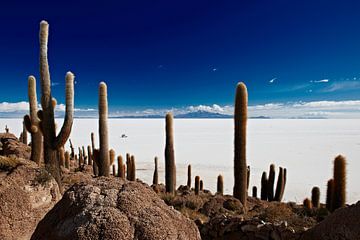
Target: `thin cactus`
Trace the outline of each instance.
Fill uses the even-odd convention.
[[[274,199],[274,190],[275,174],[275,165],[271,163],[270,168],[268,181],[267,188],[267,195],[268,201],[273,201]]]
[[[158,185],[158,159],[159,158],[155,157],[154,162],[155,166],[153,176],[153,185]]]
[[[200,180],[200,191],[203,191],[204,190],[203,181],[204,180]]]
[[[130,179],[128,180],[133,181],[137,180],[136,179],[136,172],[135,157],[132,155],[131,154],[130,161]]]
[[[224,185],[223,187],[224,183],[223,180],[223,176],[221,175],[219,175],[217,179],[217,193],[222,195],[223,193]]]
[[[59,161],[60,161],[59,165],[63,167],[65,167],[65,152],[63,147],[62,147],[58,149],[59,153]]]
[[[123,170],[124,169],[123,166],[123,159],[121,155],[120,154],[117,158],[118,164],[118,177],[125,179],[123,178],[125,178],[125,174]]]
[[[87,156],[85,151],[85,147],[83,145],[82,147],[82,152],[84,164],[87,164]]]
[[[24,116],[24,124],[27,130],[31,135],[31,155],[30,159],[40,165],[43,153],[43,146],[42,139],[43,139],[39,124],[40,124],[40,120],[37,115],[38,111],[38,106],[36,90],[36,80],[34,76],[28,76],[28,90],[29,106],[30,114]]]
[[[267,173],[265,171],[262,173],[261,182],[261,200],[262,200],[266,201],[267,199],[267,188],[268,182]]]
[[[255,186],[253,186],[252,191],[252,197],[257,198],[257,187]]]
[[[89,144],[87,147],[87,155],[88,163],[87,161],[88,165],[90,165],[91,167],[92,163],[92,154],[91,147]]]
[[[23,120],[23,125],[22,123],[23,128],[21,136],[21,142],[25,144],[26,145],[28,144],[27,133],[27,132],[24,121]]]
[[[197,176],[195,178],[195,195],[199,195],[200,187],[200,178],[201,177]]]
[[[191,180],[192,182],[191,177],[191,166],[189,163],[188,167],[187,176],[187,186],[190,190],[191,188]]]
[[[334,193],[334,181],[335,180],[331,179],[329,181],[328,179],[327,185],[326,202],[326,207],[328,211],[332,211],[333,207],[332,208],[332,203],[334,196],[333,197]]]
[[[306,198],[305,200],[304,198],[303,205],[306,211],[307,210],[308,211],[312,209],[312,205],[310,199]]]
[[[131,168],[132,170],[131,163],[131,158],[129,153],[127,153],[126,156],[126,179],[129,180],[131,179]]]
[[[311,202],[313,207],[315,208],[319,208],[320,206],[320,191],[319,187],[314,187],[312,188],[311,197]]]
[[[279,171],[277,183],[275,195],[274,200],[277,201],[281,202],[283,194],[284,188],[284,169],[281,167],[279,167]]]
[[[70,154],[67,150],[65,153],[65,168],[69,169],[70,171]]]
[[[247,166],[247,189],[248,191],[250,180],[250,166]]]
[[[165,182],[166,192],[169,193],[173,194],[175,193],[176,185],[176,167],[175,162],[174,145],[173,124],[173,117],[171,113],[167,113],[166,116],[166,136],[165,157]]]
[[[75,152],[74,147],[70,138],[69,141],[71,153],[70,155],[71,159],[75,159]]]
[[[40,26],[40,68],[41,90],[42,95],[41,100],[42,112],[37,116],[40,117],[41,123],[40,123],[44,139],[44,157],[46,169],[50,172],[57,182],[61,191],[62,191],[61,180],[59,165],[59,161],[57,152],[59,148],[64,146],[70,135],[73,122],[74,90],[74,76],[71,72],[67,72],[66,77],[66,105],[64,122],[58,135],[56,135],[56,129],[54,115],[54,101],[51,92],[51,84],[50,77],[47,54],[48,46],[48,34],[49,26],[46,21],[41,21]]]
[[[237,84],[235,101],[234,116],[234,122],[235,126],[234,137],[234,181],[233,196],[240,200],[246,210],[247,190],[247,174],[246,151],[246,139],[247,117],[247,107],[248,97],[246,85],[241,82]]]
[[[334,178],[333,176],[334,182],[334,191],[332,205],[332,209],[333,211],[337,209],[345,206],[346,202],[346,158],[341,155],[339,155],[335,158],[334,163]]]
[[[115,152],[113,149],[110,149],[109,152],[110,165],[112,168],[112,172],[113,176],[116,176],[116,168],[114,163],[115,161],[115,155],[116,157]]]

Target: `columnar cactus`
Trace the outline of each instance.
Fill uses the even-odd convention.
[[[250,166],[247,166],[247,189],[248,191],[250,180]]]
[[[59,153],[59,165],[63,167],[65,167],[65,152],[63,147],[62,147],[58,149]]]
[[[303,205],[306,211],[307,209],[308,211],[312,209],[312,205],[310,200],[308,198],[304,199],[303,204]]]
[[[93,161],[92,163],[93,169],[93,174],[96,176],[98,176],[99,173],[97,164],[95,160],[95,158],[98,159],[99,157],[98,158],[99,152],[99,150],[95,148],[95,145],[94,134],[95,133],[91,132],[91,144],[92,152],[91,156]],[[97,157],[94,156],[96,155]]]
[[[156,156],[154,160],[155,167],[153,175],[153,185],[158,185],[158,159]]]
[[[199,195],[200,187],[200,178],[201,177],[197,176],[195,178],[195,195]]]
[[[70,171],[70,154],[67,150],[65,153],[65,168],[69,169]]]
[[[346,202],[346,159],[341,155],[339,155],[335,158],[334,163],[334,178],[333,176],[334,182],[334,191],[332,205],[332,210],[335,210],[341,207],[344,207]]]
[[[74,147],[70,138],[69,141],[70,145],[71,153],[70,155],[71,159],[75,159],[75,152]]]
[[[24,124],[27,130],[31,135],[31,155],[30,159],[35,162],[39,165],[41,161],[43,152],[42,134],[39,128],[40,120],[37,115],[38,111],[38,106],[36,90],[36,81],[34,76],[29,76],[28,79],[28,93],[29,103],[30,115],[25,115],[24,118]]]
[[[223,180],[223,176],[221,175],[219,175],[217,179],[217,193],[222,195],[223,193],[223,183],[224,185]]]
[[[23,125],[22,123],[23,128],[21,136],[22,136],[21,142],[25,144],[25,145],[29,144],[26,142],[28,142],[27,137],[27,132],[26,127],[24,122],[23,120]]]
[[[189,163],[188,167],[187,176],[187,186],[190,190],[191,188],[191,180],[192,182],[191,177],[191,166]]]
[[[126,156],[126,179],[129,180],[131,179],[131,168],[132,170],[131,163],[131,158],[129,153],[127,153]]]
[[[255,186],[253,186],[252,191],[252,197],[257,198],[257,187]]]
[[[130,161],[131,170],[130,168],[130,179],[128,180],[132,181],[135,181],[136,179],[136,171],[135,158],[132,154],[131,156]]]
[[[108,112],[107,89],[107,85],[103,82],[101,82],[99,86],[99,138],[100,142],[99,157],[98,161],[96,162],[98,167],[99,175],[100,176],[104,176],[109,177],[110,173],[110,161],[109,156],[108,123]]]
[[[38,115],[41,121],[40,124],[44,139],[44,155],[45,165],[47,169],[53,176],[59,185],[61,185],[61,181],[58,156],[57,152],[59,148],[64,146],[70,135],[73,122],[74,91],[74,76],[71,72],[67,72],[66,77],[66,101],[65,118],[61,129],[58,135],[56,135],[56,131],[54,115],[54,101],[51,92],[51,84],[50,77],[47,54],[48,46],[48,35],[49,25],[45,20],[40,23],[40,68],[41,90],[42,94],[41,101],[42,111]],[[63,188],[60,186],[61,192]]]
[[[241,82],[237,85],[235,101],[234,118],[235,129],[234,134],[234,181],[233,196],[238,199],[243,205],[246,209],[247,191],[247,174],[246,151],[246,139],[247,117],[247,107],[248,97],[246,85]]]
[[[123,178],[125,178],[125,174],[123,164],[123,159],[121,155],[119,155],[117,159],[118,161],[118,177],[125,179]]]
[[[281,202],[283,194],[284,188],[284,169],[281,167],[279,167],[279,171],[277,183],[275,195],[274,200],[277,201]]]
[[[313,187],[312,189],[311,198],[311,202],[313,207],[315,208],[319,208],[320,206],[320,191],[319,187]]]
[[[328,179],[327,185],[326,202],[326,207],[328,211],[332,211],[332,203],[334,196],[333,197],[334,193],[334,181],[335,180],[331,179],[329,181]]]
[[[267,173],[265,171],[262,173],[261,182],[261,200],[265,200],[266,202],[267,198],[267,188],[268,182]]]
[[[79,159],[78,163],[79,169],[83,163],[84,163],[82,151],[80,147],[78,147],[79,154],[77,155],[79,156],[78,161]]]
[[[203,180],[200,180],[200,191],[203,191],[204,187],[203,189]]]
[[[113,176],[116,176],[116,169],[114,164],[116,155],[115,156],[115,151],[112,149],[110,149],[109,152],[110,166],[112,166],[112,172]]]
[[[269,176],[268,180],[267,195],[268,201],[273,201],[274,199],[274,190],[275,174],[275,166],[276,165],[272,164],[270,166]]]
[[[88,163],[87,161],[88,165],[92,165],[93,164],[92,161],[92,156],[91,147],[89,144],[87,147],[87,153],[88,157],[87,155]]]
[[[169,193],[173,194],[175,193],[176,185],[176,167],[175,163],[174,146],[173,124],[173,117],[171,113],[167,113],[166,116],[166,136],[165,157],[165,180],[166,192]]]
[[[85,147],[83,145],[82,148],[83,161],[85,161],[82,163],[87,164],[88,164],[87,161],[87,156],[85,151]]]

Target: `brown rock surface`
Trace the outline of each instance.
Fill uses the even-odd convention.
[[[108,239],[106,240],[139,239],[155,240],[162,239],[185,239],[183,240],[201,239],[199,232],[195,224],[180,213],[165,204],[156,194],[153,190],[140,182],[125,181],[119,178],[109,178],[102,177],[89,180],[85,183],[78,183],[74,185],[65,193],[63,197],[38,225],[31,239],[35,240],[46,239],[51,239],[55,240],[60,239]]]
[[[0,239],[5,240],[17,240],[28,239],[30,238],[38,223],[44,216],[55,204],[61,197],[57,184],[53,178],[44,170],[41,169],[33,162],[26,160],[17,159],[18,163],[17,166],[6,171],[0,169]],[[0,156],[2,159],[7,157]]]
[[[317,225],[303,234],[301,240],[311,240],[315,239],[330,240],[356,240],[360,239],[360,201],[348,207],[340,208],[330,215]]]
[[[0,155],[2,155],[12,157],[16,157],[26,159],[30,159],[31,151],[31,147],[30,147],[23,143],[18,140],[18,138],[14,135],[10,133],[0,133],[0,138],[1,146]]]

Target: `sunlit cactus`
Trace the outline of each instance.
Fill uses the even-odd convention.
[[[335,158],[334,163],[334,178],[333,176],[334,182],[334,191],[332,205],[332,210],[335,210],[341,207],[344,207],[346,203],[346,158],[341,155],[339,155]]]
[[[219,194],[223,194],[224,190],[224,185],[223,187],[224,183],[223,180],[223,176],[221,175],[219,175],[217,179],[217,193]]]
[[[195,195],[199,195],[200,187],[200,178],[201,177],[197,176],[195,178]]]
[[[319,208],[320,206],[320,191],[319,187],[314,187],[312,188],[311,197],[311,202],[313,207],[315,208]]]
[[[176,167],[175,162],[174,145],[173,124],[173,117],[171,113],[167,113],[166,116],[166,135],[165,156],[165,182],[166,192],[169,193],[173,194],[175,193],[176,185]]]
[[[46,168],[53,176],[59,185],[62,192],[59,164],[59,161],[57,153],[59,148],[64,146],[70,135],[73,122],[74,100],[74,76],[71,72],[67,72],[66,78],[65,110],[65,116],[63,124],[58,135],[56,135],[56,131],[54,113],[53,98],[51,92],[51,85],[47,53],[48,45],[49,24],[45,21],[41,21],[40,26],[40,68],[41,90],[42,95],[41,100],[42,112],[39,114],[41,122],[40,124],[44,139],[44,159]]]
[[[125,174],[123,164],[123,159],[121,155],[120,154],[117,158],[118,164],[118,177],[125,179],[123,178],[125,178]]]
[[[39,127],[40,121],[37,114],[38,112],[38,106],[36,88],[36,80],[34,76],[29,76],[28,79],[28,92],[29,106],[30,114],[24,116],[24,124],[27,130],[31,135],[31,155],[30,159],[35,162],[39,165],[41,161],[43,152],[42,134]]]
[[[130,174],[130,179],[128,180],[132,181],[135,181],[136,179],[136,169],[135,156],[131,155],[130,160],[130,167],[131,165]]]
[[[153,185],[158,185],[158,159],[159,158],[155,157],[154,162],[155,166],[153,176]]]
[[[246,151],[246,139],[247,117],[247,107],[248,97],[246,85],[241,82],[237,84],[235,100],[234,117],[235,130],[234,133],[234,181],[233,196],[240,200],[246,210],[247,190],[247,174]]]

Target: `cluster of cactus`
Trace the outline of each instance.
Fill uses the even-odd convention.
[[[334,161],[334,165],[333,178],[328,181],[327,186],[326,203],[326,207],[329,211],[333,211],[337,209],[345,206],[346,202],[346,159],[342,155],[338,155],[335,159]]]
[[[234,132],[234,181],[233,196],[240,200],[246,210],[246,206],[248,183],[248,176],[247,172],[248,170],[246,162],[246,138],[247,116],[247,106],[248,98],[247,89],[244,83],[241,82],[237,84],[235,100],[234,117],[234,123],[235,127]]]
[[[127,153],[126,156],[126,165],[127,171],[126,176],[127,180],[131,181],[135,181],[136,179],[136,173],[135,158],[134,156]]]
[[[284,194],[286,182],[286,168],[279,167],[279,171],[275,194],[274,194],[275,172],[275,164],[270,164],[269,178],[267,178],[267,174],[265,171],[262,173],[261,182],[261,200],[276,201],[282,202],[281,201],[282,199]]]
[[[165,156],[165,182],[166,192],[171,194],[175,194],[176,186],[176,167],[175,162],[174,145],[173,124],[173,117],[171,113],[167,113],[166,116],[166,128],[165,126],[166,134]]]

